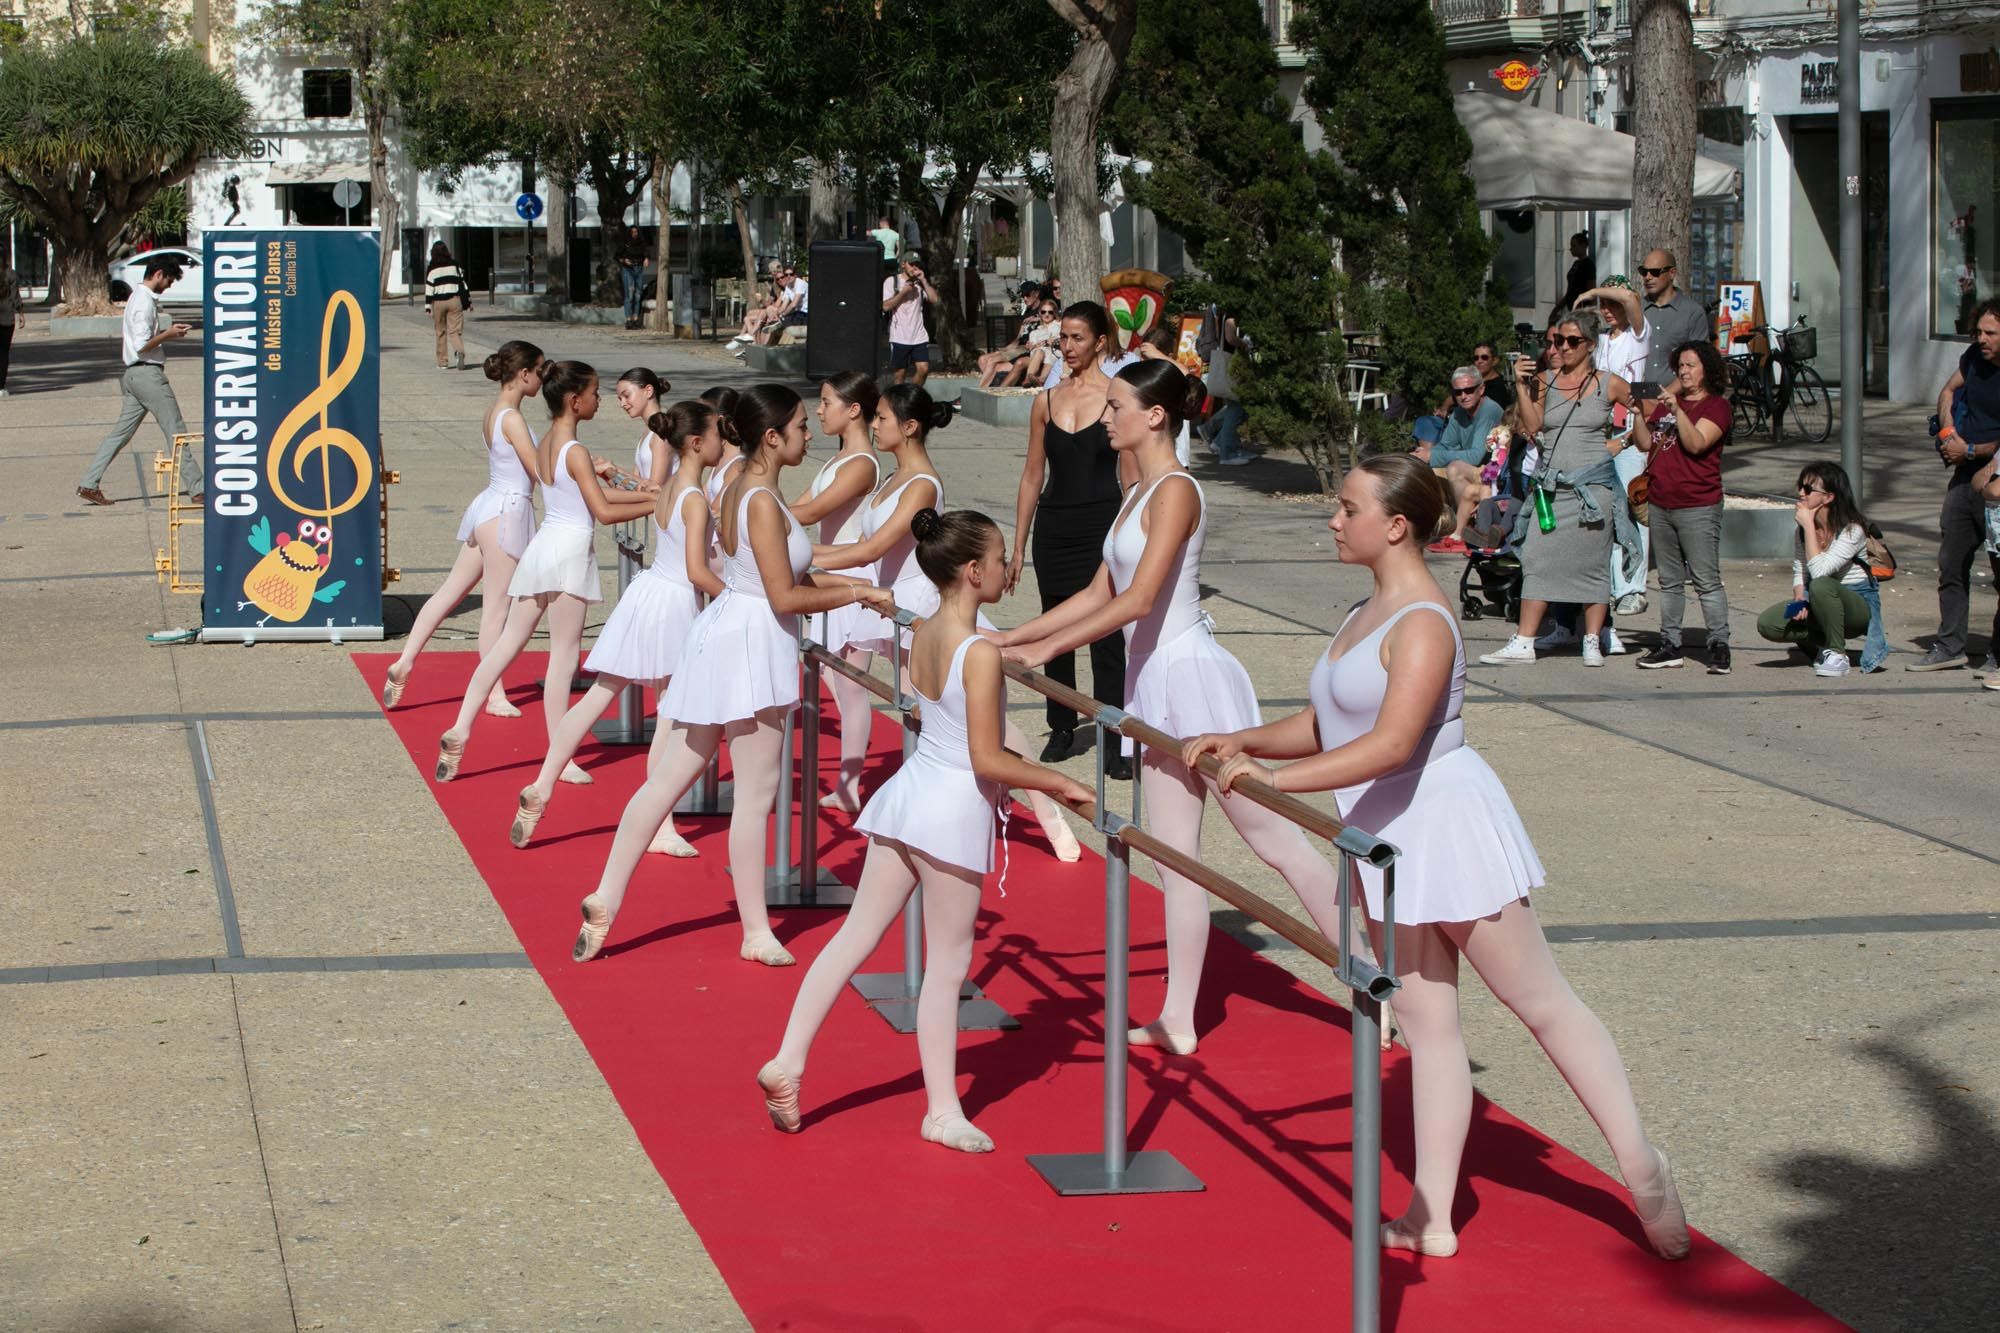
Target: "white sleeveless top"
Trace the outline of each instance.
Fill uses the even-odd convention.
[[[972,635],[960,642],[952,655],[939,696],[933,700],[911,686],[920,702],[921,727],[914,752],[866,804],[854,827],[866,835],[896,841],[932,859],[983,874],[992,868],[996,810],[1004,812],[998,788],[977,778],[970,761],[963,668],[967,652],[980,636]]]
[[[544,487],[544,524],[595,529],[595,520],[582,496],[578,483],[568,472],[565,463],[567,453],[579,443],[574,438],[560,445],[554,464],[553,480]]]
[[[669,523],[663,528],[658,524],[656,508],[653,522],[657,534],[652,561],[646,569],[647,574],[693,589],[687,571],[685,502],[698,488],[688,485],[675,494],[670,491]]]
[[[532,493],[534,478],[522,462],[512,443],[504,435],[500,427],[508,413],[519,409],[503,407],[494,415],[488,441],[489,488],[501,494],[525,497]],[[529,428],[531,443],[537,441],[534,432]]]
[[[818,497],[829,488],[841,467],[864,456],[870,465],[873,478],[867,487],[851,501],[828,512],[819,523],[819,543],[828,545],[852,543],[860,538],[861,511],[868,503],[880,479],[879,463],[872,452],[866,455],[848,454],[837,456],[824,465],[810,488],[809,497]]]
[[[704,483],[704,494],[713,514],[720,502],[721,496],[729,481],[734,467],[744,462],[744,454],[737,452],[711,471]]]
[[[878,560],[876,566],[877,584],[893,588],[898,606],[914,610],[915,600],[926,596],[935,601],[936,588],[922,572],[914,558],[916,539],[906,528]],[[894,518],[903,491],[920,480],[932,483],[933,495],[927,507],[943,511],[943,495],[941,479],[929,474],[913,474],[880,498],[871,499],[859,512],[861,537],[871,538]]]
[[[1133,656],[1148,654],[1206,621],[1200,605],[1199,566],[1205,539],[1205,498],[1198,482],[1185,472],[1170,471],[1130,497],[1107,534],[1101,551],[1115,590],[1122,591],[1130,586],[1148,542],[1142,520],[1147,503],[1159,486],[1178,476],[1194,488],[1198,506],[1198,522],[1180,550],[1161,593],[1148,613],[1123,628],[1129,653]]]
[[[747,488],[737,503],[736,552],[722,551],[722,577],[727,588],[734,592],[768,602],[768,598],[747,529],[747,508],[752,497],[759,492],[771,494],[776,501],[787,525],[787,555],[794,579],[800,578],[811,563],[812,545],[803,528],[792,515],[776,492],[765,486]]]
[[[642,437],[635,448],[635,476],[641,480],[650,480],[650,476],[654,457],[652,432],[648,430]]]

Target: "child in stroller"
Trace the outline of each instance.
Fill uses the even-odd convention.
[[[1519,617],[1523,574],[1511,536],[1517,512],[1526,499],[1524,469],[1533,446],[1531,438],[1516,438],[1518,414],[1510,407],[1505,420],[1489,436],[1489,460],[1481,467],[1481,481],[1489,493],[1479,500],[1461,535],[1467,547],[1466,563],[1459,582],[1460,613],[1463,620],[1479,620],[1490,614],[1510,621]]]

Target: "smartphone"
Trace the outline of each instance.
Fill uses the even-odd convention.
[[[1635,399],[1639,401],[1651,401],[1661,397],[1661,387],[1656,383],[1648,381],[1641,381],[1632,385],[1632,392]]]

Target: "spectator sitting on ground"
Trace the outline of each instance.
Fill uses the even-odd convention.
[[[1845,676],[1851,670],[1844,640],[1868,631],[1871,611],[1860,590],[1873,581],[1866,559],[1866,522],[1856,505],[1847,474],[1836,463],[1808,463],[1799,475],[1795,521],[1792,600],[1769,606],[1758,619],[1758,632],[1765,640],[1801,646],[1814,661],[1814,674],[1825,677]]]
[[[1025,318],[1033,314],[1043,305],[1053,301],[1053,294],[1044,291],[1042,284],[1030,279],[1022,282],[1016,294],[1017,313]]]
[[[1428,550],[1441,553],[1462,553],[1467,545],[1457,534],[1479,501],[1481,482],[1479,469],[1486,460],[1489,434],[1502,423],[1503,409],[1485,396],[1485,386],[1480,372],[1471,366],[1460,366],[1452,372],[1452,404],[1436,443],[1420,444],[1413,452],[1444,480],[1454,498],[1457,521],[1451,535],[1429,545]]]
[[[1474,348],[1472,364],[1480,373],[1484,382],[1486,398],[1497,405],[1503,412],[1513,404],[1515,397],[1514,388],[1502,370],[1502,362],[1496,343],[1480,341]]]
[[[786,268],[787,280],[775,316],[757,335],[757,342],[767,346],[776,346],[787,328],[805,326],[808,322],[808,283],[794,265]]]
[[[1003,347],[980,355],[977,360],[980,377],[978,388],[1009,387],[1019,384],[1031,374],[1030,360],[1038,350],[1053,343],[1059,328],[1056,316],[1059,312],[1053,302],[1043,299],[1028,312],[1016,337]]]

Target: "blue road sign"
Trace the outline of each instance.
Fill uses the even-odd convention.
[[[543,200],[535,193],[523,193],[517,197],[515,208],[518,215],[525,221],[532,222],[543,213]]]

